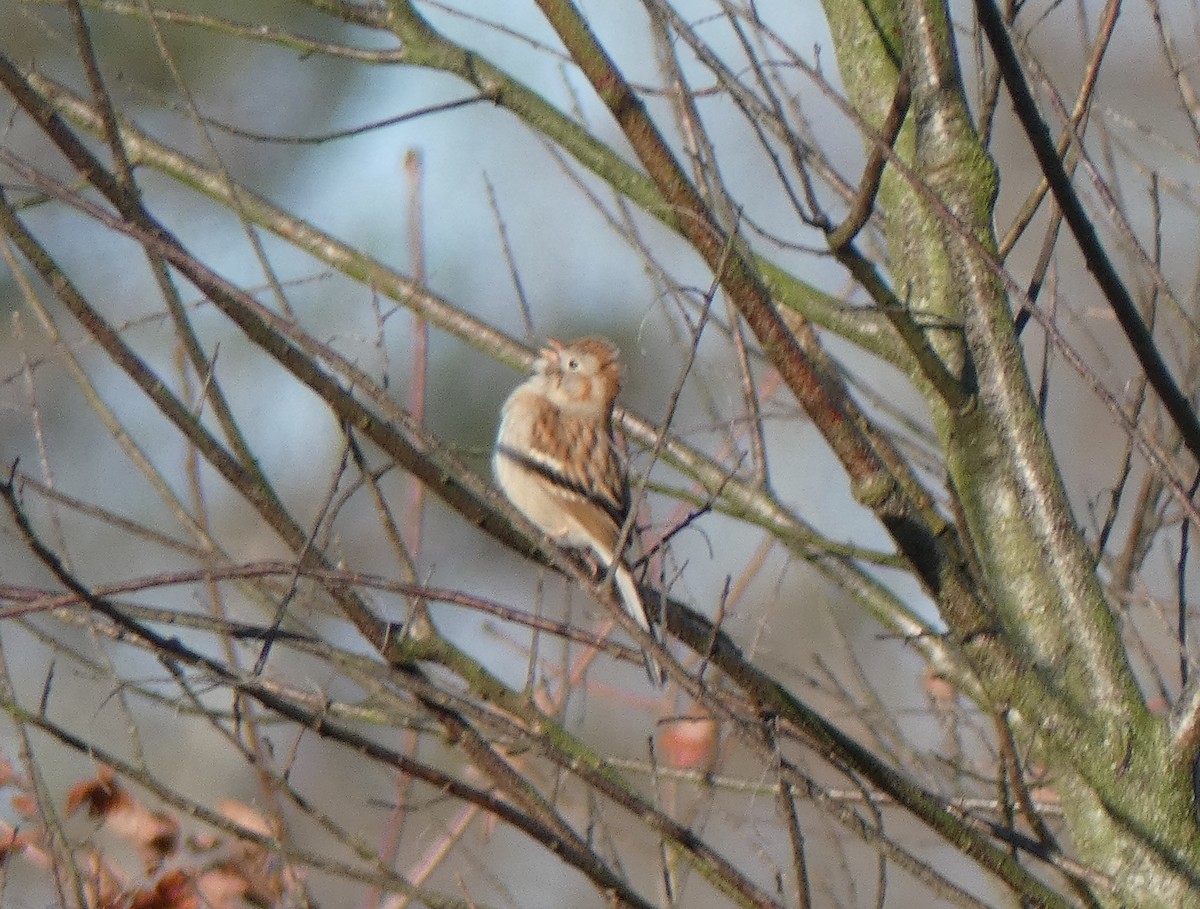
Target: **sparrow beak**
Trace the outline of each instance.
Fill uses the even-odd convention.
[[[547,346],[540,349],[537,366],[539,372],[550,375],[556,375],[561,374],[561,354],[564,344],[553,338],[547,338]]]

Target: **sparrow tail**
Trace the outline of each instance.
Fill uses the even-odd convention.
[[[631,615],[641,628],[657,641],[659,640],[655,627],[651,622],[645,605],[630,571],[623,565],[618,565],[614,578],[619,596],[626,611]],[[659,664],[648,650],[643,650],[642,654],[647,674],[652,684],[660,687],[665,684],[666,676]]]

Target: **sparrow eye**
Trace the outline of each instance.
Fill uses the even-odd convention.
[[[578,370],[580,363],[578,359],[574,358],[569,359],[567,365],[572,370]]]

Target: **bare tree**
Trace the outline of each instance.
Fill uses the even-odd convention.
[[[1200,740],[1190,543],[1200,477],[1194,187],[1200,128],[1194,81],[1196,11],[1157,4],[947,4],[930,0],[585,4],[544,0],[525,10],[389,0],[198,6],[143,0],[26,2],[8,8],[0,78],[8,102],[0,206],[12,331],[3,348],[4,563],[0,583],[0,697],[14,731],[1,780],[14,796],[4,885],[28,905],[41,885],[63,906],[415,905],[875,905],[1200,906],[1200,850],[1193,780]],[[605,332],[625,342],[629,389],[616,419],[628,443],[640,538],[638,578],[669,639],[658,646],[623,613],[604,571],[544,538],[497,494],[486,469],[496,407],[532,360],[530,344],[554,325]],[[340,164],[400,129],[452,123],[461,159],[405,158],[406,201],[376,190],[322,207]],[[652,645],[670,680],[663,694],[644,688],[637,650]],[[398,211],[409,233],[367,226],[382,206]],[[644,288],[645,300],[615,307],[622,282]],[[545,315],[555,280],[573,310]],[[467,236],[487,237],[491,263],[475,260]],[[506,167],[520,173],[519,191],[491,182]]]

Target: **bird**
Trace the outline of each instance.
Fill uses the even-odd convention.
[[[628,481],[613,435],[612,411],[620,387],[621,371],[618,348],[600,337],[583,337],[565,344],[552,339],[540,350],[531,375],[510,394],[503,406],[493,457],[493,471],[500,488],[518,510],[553,541],[569,548],[590,550],[605,569],[611,571],[622,607],[657,642],[657,631],[622,552],[615,551],[631,508]],[[652,683],[661,686],[666,680],[660,665],[649,651],[642,650],[646,671]]]

